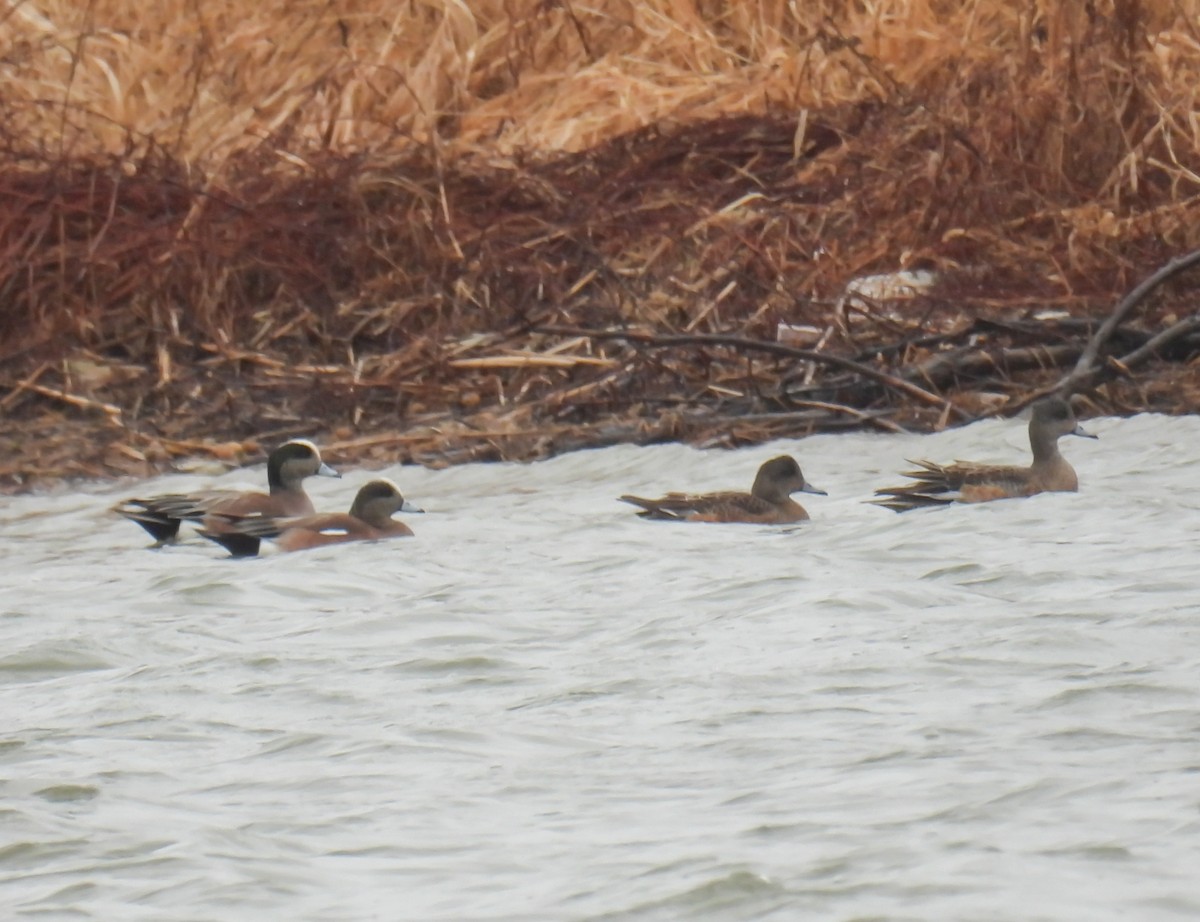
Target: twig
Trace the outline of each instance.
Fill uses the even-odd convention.
[[[114,425],[121,426],[121,408],[114,405],[71,394],[64,391],[33,383],[25,383],[24,388],[47,397],[59,400],[77,408],[99,410],[106,414]]]
[[[908,432],[905,428],[883,417],[879,414],[865,411],[845,405],[821,401],[807,400],[792,400],[788,402],[798,408],[821,409],[849,416],[858,422],[874,426],[885,431],[900,434]]]
[[[52,366],[50,362],[43,362],[29,375],[11,388],[10,392],[0,403],[0,409],[9,410],[25,390],[30,390],[32,386],[43,373]]]

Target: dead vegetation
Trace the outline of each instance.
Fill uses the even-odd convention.
[[[135,5],[126,0],[46,1],[0,12],[0,304],[0,409],[6,418],[0,484],[16,489],[50,478],[151,472],[186,454],[244,462],[287,435],[315,435],[332,458],[433,463],[534,456],[615,442],[684,439],[724,446],[841,427],[939,426],[1011,410],[1064,379],[1103,412],[1192,411],[1200,402],[1192,278],[1181,263],[1102,329],[1122,293],[1200,243],[1200,125],[1193,116],[1200,75],[1200,0],[811,2],[495,2],[386,4],[373,0]]]

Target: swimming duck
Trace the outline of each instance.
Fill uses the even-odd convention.
[[[311,441],[296,438],[277,447],[268,455],[267,470],[269,492],[217,490],[186,494],[165,494],[143,499],[137,498],[126,500],[114,508],[116,512],[142,526],[155,540],[156,547],[173,542],[177,537],[181,520],[201,521],[209,514],[287,516],[309,515],[315,512],[312,502],[303,489],[301,481],[310,476],[340,477],[339,473],[322,461],[319,451]]]
[[[239,516],[222,513],[208,516],[199,533],[224,547],[235,557],[257,556],[262,538],[270,538],[281,550],[294,551],[352,541],[372,540],[413,535],[412,531],[406,524],[390,517],[396,512],[419,513],[424,511],[405,499],[392,481],[380,478],[360,488],[348,513],[317,514],[298,517],[284,517],[257,515]]]
[[[734,491],[701,494],[669,493],[659,499],[647,499],[629,495],[618,497],[622,501],[640,507],[639,516],[650,519],[701,522],[731,523],[783,524],[808,520],[807,510],[790,498],[796,492],[827,495],[807,482],[794,458],[785,455],[768,460],[759,469],[749,493]]]
[[[877,490],[875,503],[900,512],[924,506],[942,506],[955,502],[972,503],[1034,495],[1043,492],[1073,492],[1078,490],[1078,478],[1074,469],[1059,452],[1058,441],[1064,434],[1096,439],[1098,437],[1083,430],[1069,402],[1059,397],[1048,397],[1034,403],[1028,431],[1034,460],[1029,467],[984,464],[958,461],[947,466],[924,460],[912,462],[921,468],[903,474],[916,480],[914,484]]]

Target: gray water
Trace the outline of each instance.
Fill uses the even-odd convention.
[[[0,503],[0,905],[10,919],[583,920],[1144,920],[1200,918],[1200,682],[1194,481],[1200,418],[1090,419],[1101,440],[1063,439],[1082,492],[898,515],[861,502],[914,457],[1022,461],[1028,452],[1023,422],[997,420],[934,436],[836,435],[720,453],[672,446],[582,452],[538,464],[385,470],[428,515],[409,517],[417,537],[234,562],[200,539],[152,552],[141,530],[106,511],[122,496],[262,481],[262,470],[85,487]],[[759,462],[786,450],[830,497],[803,497],[814,521],[792,528],[646,523],[613,498],[623,492],[747,487]],[[342,509],[371,472],[350,470],[343,481],[309,481],[318,508]]]

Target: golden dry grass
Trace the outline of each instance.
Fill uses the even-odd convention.
[[[210,168],[231,154],[283,134],[301,160],[306,148],[379,152],[407,141],[476,144],[498,152],[583,150],[618,134],[667,119],[694,120],[896,98],[979,106],[1010,98],[1031,122],[1059,111],[1075,116],[1041,138],[1046,169],[1071,166],[1074,130],[1089,127],[1120,136],[1144,109],[1159,112],[1176,151],[1195,146],[1194,102],[1200,66],[1199,0],[858,0],[707,2],[693,0],[428,0],[397,3],[390,0],[168,0],[150,5],[136,0],[10,0],[0,24],[8,108],[30,148],[82,154],[140,152],[152,143],[179,160]],[[1136,183],[1136,156],[1111,183]]]

